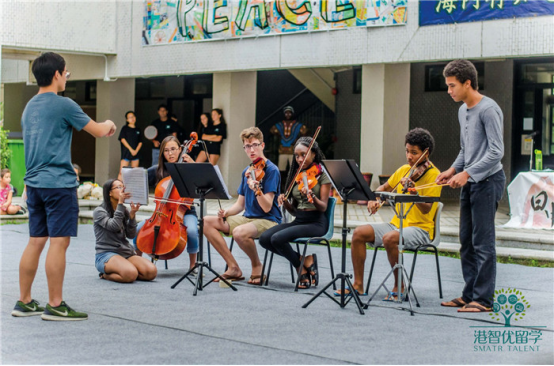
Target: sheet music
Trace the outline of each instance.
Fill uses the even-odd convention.
[[[124,167],[122,170],[122,177],[125,187],[125,192],[131,193],[131,197],[125,200],[125,203],[139,203],[142,205],[148,205],[148,174],[146,169],[140,167],[134,168],[128,168]]]
[[[217,175],[224,189],[224,191],[227,197],[227,199],[231,199],[232,197],[229,193],[226,185],[224,181],[220,171],[219,166],[215,165],[214,167]]]

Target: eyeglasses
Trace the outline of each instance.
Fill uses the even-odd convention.
[[[115,187],[114,187],[110,190],[122,190],[126,187],[122,186],[117,186]]]
[[[164,149],[164,153],[171,154],[172,154],[179,150],[178,148],[171,148],[169,149]]]
[[[65,74],[66,79],[70,79],[71,75],[71,74],[68,70]]]
[[[255,149],[261,146],[263,144],[258,143],[254,143],[251,145],[245,145],[242,147],[246,150],[249,150],[254,148]]]

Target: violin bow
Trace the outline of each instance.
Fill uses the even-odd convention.
[[[295,182],[296,179],[304,166],[306,159],[304,159],[302,163],[299,167],[290,185],[287,190],[285,195],[284,200],[287,200],[294,186]],[[321,129],[321,125],[320,127],[319,125],[315,132],[311,142],[308,148],[308,152],[311,152],[311,150]]]

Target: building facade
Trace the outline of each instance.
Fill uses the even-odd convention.
[[[168,14],[176,8],[186,22],[185,6],[203,6],[216,15],[226,9],[212,9],[209,1],[112,1],[97,2],[75,1],[51,2],[35,1],[0,3],[2,29],[1,50],[1,77],[4,88],[4,126],[14,133],[21,130],[19,122],[24,105],[36,92],[28,66],[40,51],[57,51],[65,57],[74,83],[71,92],[87,113],[98,121],[112,119],[121,128],[126,110],[137,110],[140,128],[156,118],[155,106],[171,101],[184,129],[193,129],[198,122],[189,120],[212,108],[222,108],[228,124],[228,139],[223,143],[220,167],[231,192],[236,192],[242,169],[248,162],[238,136],[242,129],[258,124],[269,125],[280,118],[279,111],[286,102],[304,104],[306,111],[316,109],[315,102],[300,102],[300,98],[317,98],[317,112],[309,112],[331,127],[334,158],[351,158],[357,160],[363,172],[371,172],[374,176],[391,174],[405,161],[404,137],[409,128],[422,127],[429,129],[435,137],[437,148],[431,159],[442,170],[447,169],[459,151],[458,104],[453,102],[441,84],[440,73],[444,65],[452,59],[467,58],[477,63],[482,74],[482,93],[496,100],[504,112],[505,169],[509,180],[527,167],[524,136],[536,130],[535,147],[542,149],[546,165],[554,166],[554,116],[554,22],[553,1],[545,0],[541,12],[516,12],[532,1],[405,1],[404,21],[391,26],[353,26],[335,30],[250,35],[208,40],[172,41],[171,37],[158,45],[145,44],[148,17],[151,4],[162,7]],[[86,138],[75,137],[80,142],[74,149],[74,160],[93,162],[87,169],[98,183],[117,175],[120,157],[119,142],[114,138],[87,142]],[[340,14],[341,6],[384,8],[400,3],[386,0],[340,1],[328,14]],[[325,8],[296,0],[296,12],[308,9],[323,16]],[[247,9],[251,30],[260,26],[260,13]],[[511,7],[517,10],[507,18],[496,16]],[[443,191],[446,198],[456,198],[457,192]],[[267,1],[268,7],[279,10],[274,1]],[[490,19],[475,13],[494,13]],[[474,12],[464,17],[461,10],[468,12],[471,6]],[[445,25],[444,19],[458,19]],[[193,93],[197,82],[199,94]],[[379,184],[374,178],[373,189]]]

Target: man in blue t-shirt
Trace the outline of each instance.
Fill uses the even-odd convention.
[[[207,239],[222,256],[228,265],[228,270],[221,276],[228,280],[243,280],[242,272],[237,262],[228,248],[224,239],[220,233],[232,234],[234,239],[241,248],[249,257],[252,263],[252,271],[248,284],[262,284],[262,264],[259,259],[254,239],[259,237],[265,231],[281,222],[281,212],[278,205],[277,198],[280,194],[280,173],[278,167],[265,157],[263,152],[265,145],[263,141],[263,135],[258,127],[244,129],[241,134],[244,150],[253,164],[262,160],[265,162],[264,176],[259,182],[247,172],[250,166],[243,171],[241,184],[238,190],[239,195],[235,204],[227,210],[220,209],[217,216],[209,216],[205,218],[204,227],[204,233]],[[244,214],[240,216],[237,215],[244,210]]]
[[[62,294],[66,260],[66,251],[70,243],[70,236],[77,236],[78,214],[79,210],[77,198],[77,177],[71,162],[71,151],[72,129],[84,130],[95,137],[103,137],[112,136],[116,130],[115,124],[110,120],[100,123],[93,121],[73,100],[56,95],[64,90],[70,74],[67,70],[65,60],[60,55],[49,52],[41,55],[32,63],[32,71],[39,86],[38,94],[29,101],[23,113],[21,122],[24,142],[26,173],[24,179],[27,190],[27,202],[29,213],[29,226],[30,240],[21,258],[19,270],[20,296],[12,313],[13,316],[21,317],[40,315],[45,320],[87,320],[87,314],[74,311],[64,302]],[[38,302],[31,297],[31,290],[42,250],[50,237],[50,244],[45,264],[48,283],[49,300],[45,307],[41,307]]]

